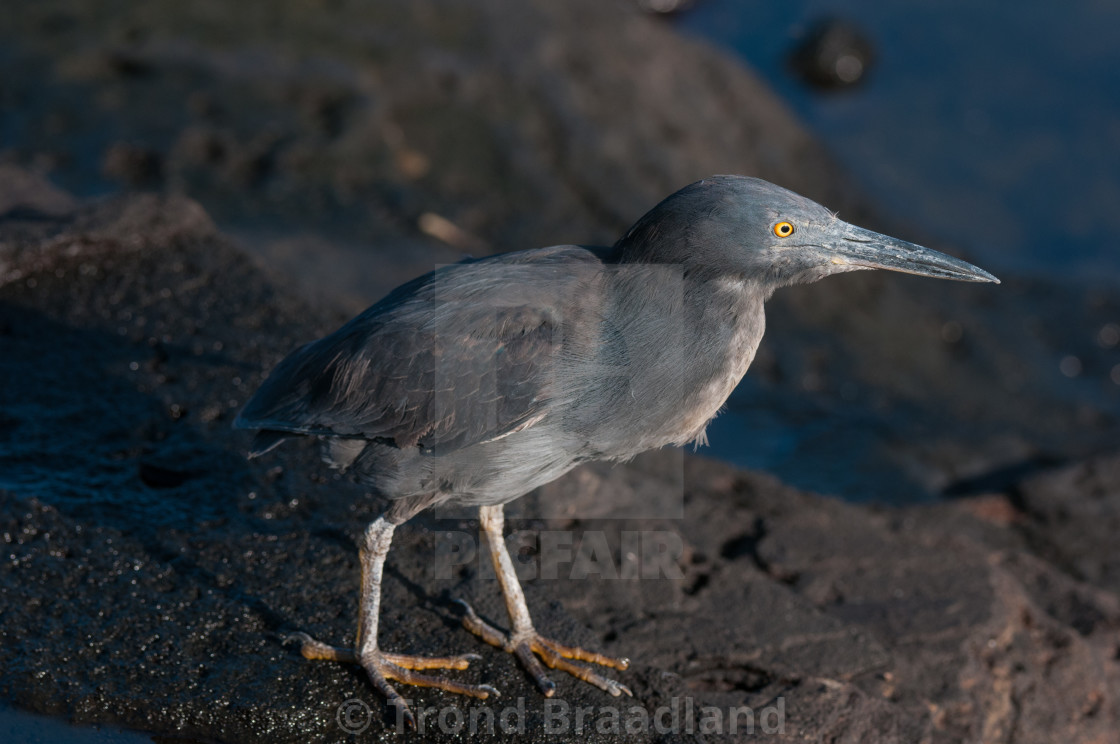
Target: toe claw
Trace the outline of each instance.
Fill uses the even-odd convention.
[[[314,643],[314,639],[308,634],[304,632],[298,631],[283,635],[280,641],[284,644],[295,642],[298,642],[302,644]]]

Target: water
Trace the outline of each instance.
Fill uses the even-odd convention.
[[[912,220],[928,234],[950,241],[993,272],[1112,281],[1120,274],[1120,4],[1092,0],[1052,3],[1041,0],[1007,3],[996,0],[914,0],[904,3],[883,3],[872,0],[791,0],[779,3],[704,0],[678,18],[679,29],[730,48],[748,61],[853,174],[874,202],[901,218]],[[793,76],[786,62],[789,51],[815,20],[829,16],[850,20],[865,31],[876,48],[877,62],[860,89],[824,94],[808,89]]]
[[[0,706],[0,740],[12,744],[51,744],[64,742],[70,744],[151,744],[152,740],[151,736],[112,727],[84,725],[72,725],[58,719]]]

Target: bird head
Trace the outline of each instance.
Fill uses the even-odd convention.
[[[949,255],[846,223],[826,208],[791,191],[759,179],[739,176],[715,176],[689,185],[664,200],[635,224],[617,244],[624,261],[648,261],[678,264],[702,274],[732,275],[770,290],[781,286],[810,283],[832,274],[865,269],[883,269],[937,278],[976,282],[999,282],[991,273]]]

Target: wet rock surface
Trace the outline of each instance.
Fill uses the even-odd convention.
[[[922,241],[871,210],[775,98],[739,65],[620,4],[491,1],[473,6],[394,2],[346,7],[272,3],[267,29],[249,2],[213,18],[190,4],[33,3],[3,26],[1,103],[12,112],[0,173],[0,696],[22,709],[204,741],[346,741],[338,707],[358,698],[372,714],[358,741],[393,738],[394,721],[359,670],[304,659],[282,639],[296,629],[339,644],[353,637],[358,569],[354,538],[380,507],[363,489],[323,467],[311,442],[250,462],[229,422],[269,369],[292,348],[331,329],[402,280],[469,252],[516,249],[565,241],[607,242],[656,200],[692,179],[723,171],[763,176],[819,199],[851,220]],[[770,303],[768,336],[748,377],[709,431],[714,455],[776,474],[752,473],[676,451],[649,454],[626,466],[588,466],[512,505],[510,523],[529,570],[525,591],[541,631],[635,661],[621,677],[636,697],[622,702],[557,674],[559,700],[593,709],[580,739],[722,740],[701,732],[701,707],[783,707],[785,727],[775,740],[898,741],[1111,741],[1120,717],[1117,525],[1120,501],[1116,411],[1120,410],[1120,303],[1111,289],[1008,278],[998,289],[868,274],[782,292]],[[384,648],[424,654],[479,652],[484,659],[456,677],[498,686],[520,740],[545,739],[546,704],[513,660],[462,631],[453,598],[462,597],[503,627],[504,611],[484,560],[445,564],[441,548],[477,532],[468,515],[425,514],[397,532],[388,566],[381,637]],[[667,706],[691,699],[673,734],[629,733],[607,711]],[[408,689],[416,705],[435,709],[426,737],[451,740],[435,720],[444,705],[469,715],[469,701]],[[546,576],[544,541],[559,536],[593,563],[560,560]],[[899,504],[928,501],[901,509],[845,503],[805,491]]]

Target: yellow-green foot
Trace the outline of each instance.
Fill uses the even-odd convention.
[[[466,609],[463,624],[465,628],[491,645],[502,649],[518,658],[545,696],[550,697],[555,693],[555,684],[546,674],[541,661],[551,669],[560,669],[615,696],[623,694],[632,696],[631,690],[617,681],[600,674],[590,667],[572,661],[588,662],[622,671],[629,667],[629,659],[611,657],[577,647],[568,646],[542,636],[531,626],[521,631],[508,634],[482,620],[468,603],[462,600],[456,600]]]

